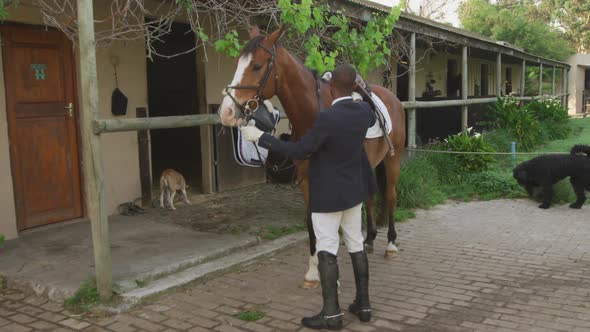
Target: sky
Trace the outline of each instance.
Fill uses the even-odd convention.
[[[451,0],[446,8],[446,12],[444,17],[442,21],[449,23],[456,27],[460,27],[459,20],[457,14],[457,10],[460,0]],[[399,0],[368,0],[378,3],[390,6],[397,5],[399,2]],[[423,0],[409,0],[409,7],[415,12],[417,12],[419,7]]]

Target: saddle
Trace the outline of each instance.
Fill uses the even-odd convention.
[[[363,101],[367,102],[371,107],[375,115],[381,129],[384,134],[383,135],[388,145],[390,154],[393,156],[395,153],[395,149],[390,139],[386,125],[386,121],[383,116],[383,114],[378,108],[378,104],[373,100],[372,95],[372,91],[370,87],[363,79],[358,73],[355,80],[356,86],[354,91],[360,95]],[[328,71],[323,74],[321,79],[328,83],[332,76],[331,72]]]
[[[383,136],[388,144],[390,154],[392,157],[395,153],[395,149],[388,134],[386,125],[386,121],[383,116],[383,112],[378,109],[378,104],[372,99],[373,94],[369,85],[363,80],[361,76],[357,74],[355,82],[356,82],[356,87],[355,91],[361,95],[364,101],[370,105],[383,132]]]

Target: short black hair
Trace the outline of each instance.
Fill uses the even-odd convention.
[[[345,63],[337,66],[334,70],[332,74],[332,79],[336,88],[341,91],[345,93],[350,94],[354,91],[356,76],[356,72],[353,66],[349,64]]]

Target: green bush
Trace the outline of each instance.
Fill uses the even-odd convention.
[[[441,184],[448,184],[456,182],[460,174],[457,165],[453,156],[449,154],[437,153],[428,153],[423,156],[435,167],[438,177],[438,182]],[[442,149],[442,145],[435,148],[440,150]]]
[[[529,151],[535,146],[550,141],[558,139],[563,139],[571,135],[572,131],[571,127],[567,121],[569,117],[566,109],[562,107],[558,100],[550,99],[537,99],[530,102],[523,107],[519,107],[518,101],[513,97],[498,98],[498,101],[489,108],[490,112],[490,119],[489,124],[492,124],[495,130],[501,130],[505,131],[503,138],[512,137],[517,143],[517,149],[522,150]],[[507,149],[503,146],[508,146],[505,141],[495,141],[493,136],[491,141],[502,144],[502,150]]]
[[[491,193],[497,195],[497,197],[517,197],[522,196],[523,191],[514,179],[510,170],[495,169],[477,173],[469,174],[465,181],[468,185],[473,187],[477,191],[478,195],[482,195]]]
[[[549,121],[559,123],[566,123],[569,117],[567,110],[561,106],[561,102],[559,100],[551,99],[535,99],[524,106],[529,111],[540,121]]]
[[[431,164],[427,158],[423,157],[417,157],[408,161],[402,165],[397,186],[398,200],[398,207],[407,209],[416,208],[427,208],[441,203],[445,201],[446,197],[441,188],[436,168]]]
[[[517,144],[522,150],[529,151],[536,145],[540,143],[542,135],[540,123],[533,113],[525,108],[520,108],[517,100],[513,97],[500,98],[489,108],[490,112],[491,122],[495,128],[508,130],[511,135],[516,138]]]
[[[501,152],[511,152],[511,143],[518,141],[514,135],[507,129],[501,128],[490,130],[483,133],[486,140],[496,151]]]
[[[552,99],[538,99],[528,103],[525,107],[535,118],[541,122],[542,142],[550,141],[554,140],[567,138],[571,134],[572,130],[568,122],[569,116],[567,111],[568,110],[561,106],[560,101]]]
[[[481,134],[475,132],[472,134],[472,128],[467,128],[467,129],[458,134],[447,137],[444,142],[447,149],[451,151],[470,152],[495,152],[495,150],[486,142]],[[491,155],[479,154],[453,154],[456,164],[460,171],[465,172],[478,172],[488,169],[489,165],[496,160]]]

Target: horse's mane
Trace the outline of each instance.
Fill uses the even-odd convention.
[[[252,53],[258,48],[263,40],[264,40],[265,36],[262,35],[258,35],[247,42],[245,46],[243,48],[240,54],[240,56]]]

